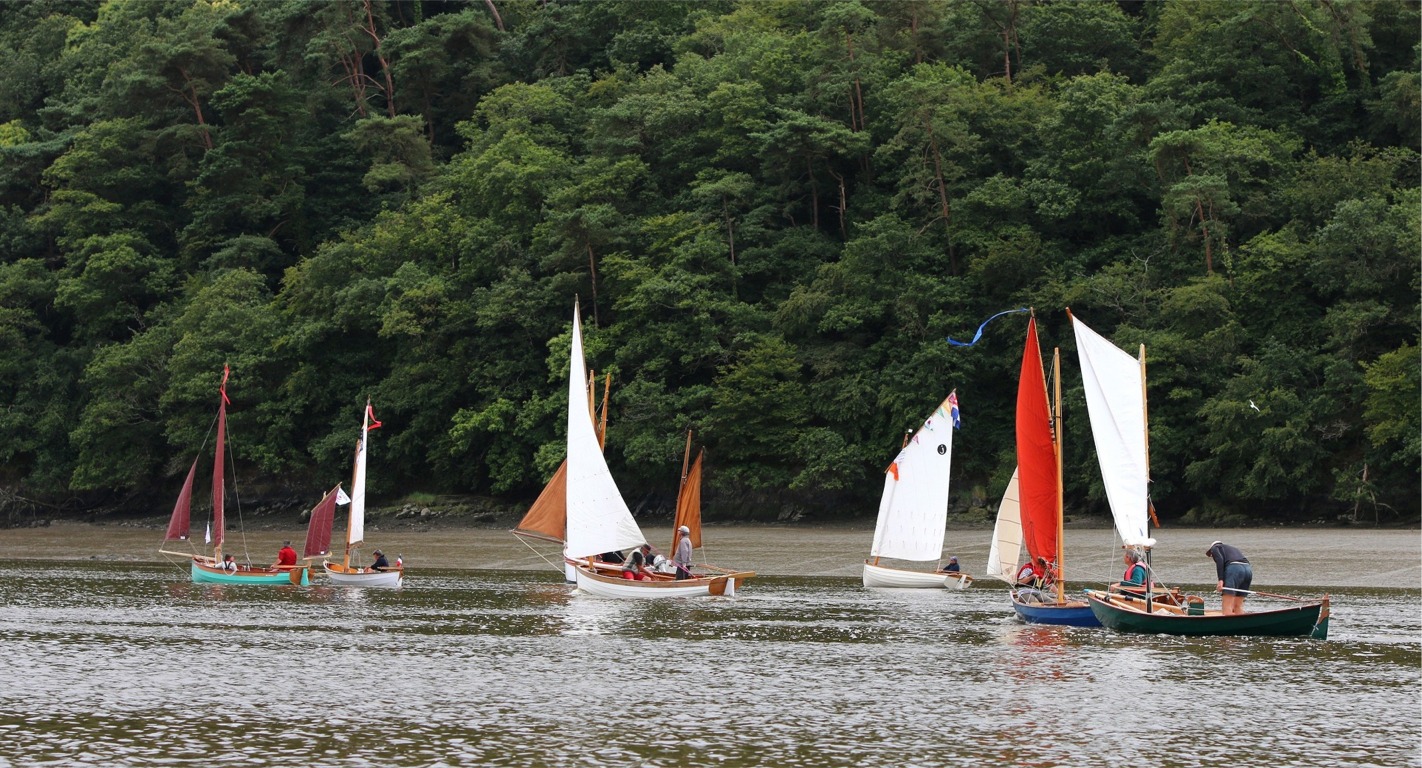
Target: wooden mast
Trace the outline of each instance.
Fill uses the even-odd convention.
[[[684,490],[687,478],[689,466],[689,458],[692,439],[692,431],[688,428],[684,452],[683,465],[679,481],[676,506],[674,513],[674,527],[671,553],[675,553],[681,537],[680,529],[683,511],[681,507],[682,494]]]
[[[1058,348],[1054,348],[1053,374],[1054,378],[1054,445],[1056,460],[1057,508],[1056,513],[1056,599],[1058,604],[1064,603],[1064,508],[1063,493],[1062,416],[1060,352]]]
[[[345,536],[344,553],[342,567],[342,572],[350,572],[351,539],[351,524],[355,503],[354,496],[348,507],[348,517],[345,529]],[[364,436],[358,439],[353,457],[352,472],[352,493],[356,493],[356,478],[357,464]],[[370,404],[368,400],[367,407]]]

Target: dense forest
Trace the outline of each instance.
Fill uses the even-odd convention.
[[[1045,350],[1061,348],[1067,512],[1105,510],[1067,310],[1130,352],[1146,345],[1154,503],[1163,520],[1218,524],[1296,520],[1416,521],[1422,497],[1419,338],[1419,4],[1409,1],[707,0],[703,2],[510,0],[33,0],[0,6],[0,483],[10,504],[168,506],[194,456],[209,451],[223,365],[229,366],[231,452],[244,485],[318,495],[345,476],[367,398],[384,426],[372,436],[372,494],[469,494],[514,506],[533,497],[561,460],[572,311],[580,301],[590,368],[611,376],[607,456],[633,508],[654,514],[675,490],[686,429],[707,449],[707,517],[872,516],[884,471],[903,438],[954,388],[962,405],[952,484],[955,508],[993,507],[1014,467],[1013,408],[1027,315],[1004,315],[966,346],[986,317],[1011,308],[1034,307]]]

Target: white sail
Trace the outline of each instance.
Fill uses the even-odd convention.
[[[953,425],[949,410],[949,400],[945,399],[900,452],[886,474],[871,556],[916,561],[936,561],[941,557],[947,513]]]
[[[645,540],[608,469],[594,426],[586,389],[587,383],[578,313],[574,311],[568,397],[567,442],[566,525],[565,556],[580,559],[614,550],[623,550],[640,546]]]
[[[992,538],[986,571],[988,575],[996,577],[1010,584],[1014,583],[1022,544],[1022,531],[1020,519],[1020,502],[1018,492],[1018,472],[1015,468],[1000,504]]]
[[[1149,546],[1152,542],[1148,537],[1148,444],[1143,369],[1140,362],[1089,328],[1073,316],[1072,318],[1093,436],[1108,500],[1118,533],[1126,546]]]
[[[366,494],[366,450],[368,443],[368,411],[367,416],[363,421],[362,431],[355,458],[350,497],[351,501],[348,513],[348,549],[363,541],[364,514]]]

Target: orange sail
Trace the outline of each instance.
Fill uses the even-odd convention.
[[[1019,382],[1016,418],[1016,434],[1019,481],[1020,512],[1024,543],[1032,560],[1042,557],[1051,562],[1057,561],[1058,535],[1057,516],[1059,492],[1057,473],[1056,445],[1053,437],[1052,422],[1034,316],[1029,322]]]
[[[691,437],[688,431],[687,447],[683,465],[683,473],[679,490],[676,512],[673,528],[673,539],[671,551],[675,552],[680,539],[680,527],[684,525],[690,530],[689,536],[694,550],[702,546],[701,513],[701,484],[703,451],[699,451],[694,463],[687,469]]]

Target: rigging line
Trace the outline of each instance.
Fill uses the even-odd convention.
[[[561,571],[561,568],[553,563],[545,554],[532,547],[532,545],[521,536],[516,536],[517,539],[527,548],[551,567],[557,570]]]

